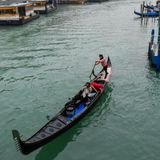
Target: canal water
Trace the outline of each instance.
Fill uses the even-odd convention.
[[[119,0],[102,3],[79,5],[68,5],[60,6],[56,12],[41,16],[40,18],[32,22],[22,26],[0,27],[0,130],[0,160],[7,160],[89,160],[159,160],[160,154],[159,150],[160,146],[160,127],[159,123],[160,115],[160,77],[154,70],[150,68],[147,57],[148,44],[152,27],[157,27],[157,20],[149,19],[147,25],[139,19],[134,16],[133,11],[140,8],[140,0]],[[74,127],[50,143],[26,156],[16,152],[15,144],[12,138],[11,129],[18,129],[22,135],[22,139],[26,139],[34,133],[47,122],[46,115],[54,116],[61,109],[68,98],[73,96],[89,78],[88,77],[98,54],[109,55],[113,66],[113,76],[104,94],[91,112]]]

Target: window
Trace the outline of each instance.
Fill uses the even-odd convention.
[[[26,6],[26,10],[33,10],[32,6]]]
[[[0,9],[0,13],[1,15],[6,14],[16,14],[16,9],[5,9],[7,10],[3,9]]]

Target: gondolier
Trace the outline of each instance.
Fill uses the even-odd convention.
[[[107,73],[108,63],[108,59],[107,59],[101,54],[99,54],[99,59],[95,61],[97,62],[95,63],[96,65],[101,64],[103,68],[100,72],[105,71],[105,78],[107,76],[108,72]]]

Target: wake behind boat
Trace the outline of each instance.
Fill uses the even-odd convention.
[[[81,97],[83,93],[82,94],[82,90],[81,90],[69,101],[64,105],[63,109],[46,124],[38,131],[32,136],[26,140],[21,140],[19,132],[16,130],[12,130],[13,138],[15,141],[18,150],[19,150],[24,154],[28,154],[33,151],[46,144],[55,138],[69,129],[85,116],[95,105],[97,101],[101,96],[104,91],[106,86],[108,83],[112,73],[111,62],[109,56],[108,59],[108,66],[107,70],[108,74],[106,76],[104,71],[97,74],[97,76],[91,79],[88,83],[92,84],[94,83],[98,86],[102,86],[101,90],[97,90],[97,89],[93,87],[91,91],[87,94],[87,98],[79,98],[79,96]]]

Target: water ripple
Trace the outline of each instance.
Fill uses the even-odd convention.
[[[47,65],[45,64],[39,64],[35,65],[37,64],[33,65],[31,65],[25,64],[27,65],[13,66],[7,66],[9,67],[5,66],[7,67],[3,66],[0,66],[0,70],[5,71],[10,70],[14,69],[13,70],[21,68],[39,68]]]
[[[0,94],[4,92],[9,92],[14,90],[8,89],[2,89],[1,91],[0,89]]]
[[[34,76],[23,76],[25,77],[17,78],[12,77],[8,79],[5,79],[5,81],[7,81],[9,83],[14,83],[14,82],[23,80],[28,81],[35,79],[37,78]]]

